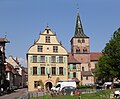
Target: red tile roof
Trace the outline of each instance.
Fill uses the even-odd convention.
[[[102,52],[91,52],[90,55],[90,60],[93,61],[98,61],[101,56],[102,56]]]
[[[74,58],[73,54],[69,52],[68,55],[69,55],[68,59],[68,63],[81,63],[79,62]]]

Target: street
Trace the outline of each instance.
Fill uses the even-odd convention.
[[[27,88],[25,88],[21,89],[15,90],[15,92],[13,92],[10,94],[6,94],[2,96],[0,96],[0,99],[15,99],[15,98],[23,95],[27,93]]]

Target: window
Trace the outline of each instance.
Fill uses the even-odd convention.
[[[33,62],[37,62],[37,56],[33,56]]]
[[[38,52],[43,52],[43,46],[38,46]]]
[[[52,67],[52,75],[56,75],[56,67]]]
[[[46,43],[50,43],[50,36],[48,34],[46,37]]]
[[[40,86],[39,81],[34,81],[34,88],[38,88],[36,87]]]
[[[54,63],[56,62],[56,56],[51,56],[51,62]]]
[[[87,48],[84,48],[83,51],[83,53],[86,53],[87,52]]]
[[[33,67],[33,75],[37,75],[37,67]]]
[[[58,46],[53,46],[53,52],[58,52]]]
[[[83,80],[83,76],[81,76],[81,80]]]
[[[73,75],[73,77],[77,78],[76,77],[76,72],[74,72]]]
[[[41,56],[41,62],[45,62],[45,56]]]
[[[76,64],[73,64],[73,69],[76,69]]]
[[[76,53],[80,53],[80,49],[77,48],[76,51]]]
[[[59,56],[59,63],[63,63],[63,56]]]
[[[82,67],[82,71],[84,71],[84,67]]]
[[[41,75],[45,75],[45,67],[41,67]]]
[[[59,74],[62,75],[63,75],[63,67],[59,67]]]
[[[81,41],[82,40],[78,39],[78,43],[81,43]]]
[[[85,43],[85,41],[86,40],[82,39],[82,43]]]
[[[86,76],[86,80],[88,80],[88,76]]]

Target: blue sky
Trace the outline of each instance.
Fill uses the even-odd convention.
[[[12,55],[15,57],[19,57],[25,59],[26,59],[26,54],[28,50],[29,47],[33,44],[34,40],[37,40],[39,36],[40,31],[42,32],[45,28],[47,24],[49,25],[53,32],[57,34],[58,41],[62,41],[63,46],[67,49],[68,53],[70,50],[70,41],[74,34],[75,29],[75,25],[77,13],[77,8],[79,8],[79,11],[84,31],[85,34],[90,37],[90,48],[91,52],[100,52],[105,46],[105,45],[110,39],[114,31],[120,27],[120,0],[0,0],[0,38],[5,37],[6,31],[7,33],[7,38],[10,42],[10,43],[6,45],[6,54],[7,56]]]

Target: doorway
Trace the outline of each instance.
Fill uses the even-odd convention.
[[[45,85],[47,90],[51,90],[52,86],[52,83],[51,82],[47,82],[46,85]]]

